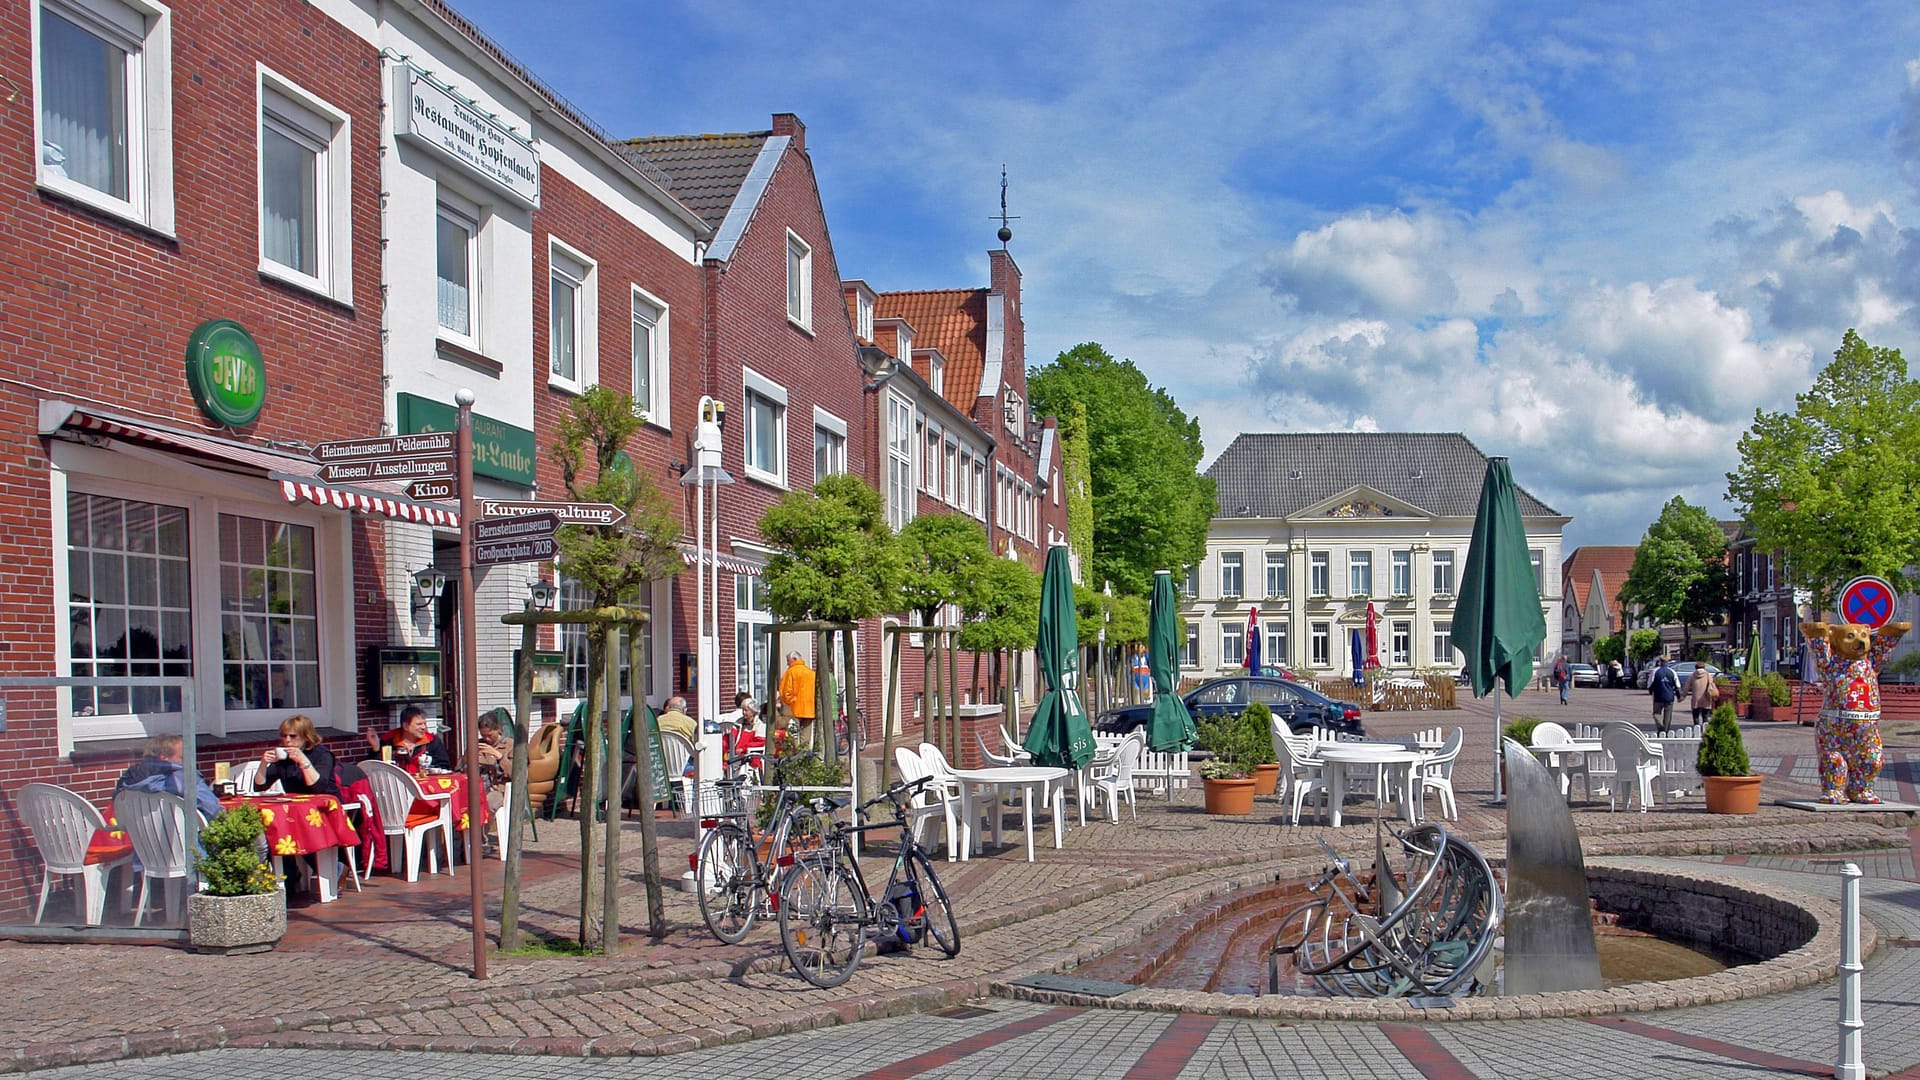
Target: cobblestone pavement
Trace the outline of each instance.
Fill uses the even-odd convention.
[[[1683,1076],[1727,1076],[1832,1069],[1836,1001],[1832,983],[1757,999],[1619,1018],[1458,1024],[1302,1023],[1064,1008],[984,997],[988,985],[1022,971],[1051,970],[1103,951],[1202,896],[1318,868],[1317,836],[1355,855],[1372,846],[1373,809],[1355,804],[1343,829],[1289,828],[1270,802],[1249,819],[1209,818],[1190,792],[1141,800],[1139,823],[1070,825],[1063,851],[1043,845],[1030,865],[1017,843],[969,863],[939,863],[961,918],[965,947],[951,962],[915,956],[872,958],[839,991],[813,991],[785,969],[773,931],[759,928],[741,947],[722,946],[705,933],[690,898],[669,891],[667,936],[648,942],[636,864],[623,868],[625,946],[612,958],[492,957],[490,981],[471,981],[465,876],[411,885],[383,877],[332,905],[294,908],[288,939],[270,955],[215,958],[155,947],[0,945],[0,1070],[107,1062],[44,1075],[197,1076],[227,1070],[345,1069],[372,1078],[435,1067],[452,1075],[929,1075],[1068,1075],[1597,1076],[1596,1062],[1648,1062]],[[1913,1068],[1920,1057],[1910,1003],[1920,995],[1920,900],[1906,814],[1813,814],[1769,806],[1750,819],[1707,816],[1696,798],[1646,814],[1575,808],[1588,856],[1710,860],[1713,871],[1832,896],[1840,853],[1868,873],[1864,891],[1884,945],[1868,965],[1868,1062],[1878,1071]],[[1469,735],[1456,775],[1462,832],[1491,853],[1503,848],[1504,809],[1491,806],[1492,722],[1485,702],[1453,713],[1371,714],[1368,730],[1388,735],[1459,722]],[[577,891],[574,823],[546,824],[523,877],[528,924],[539,933],[566,935]],[[1747,743],[1770,797],[1811,795],[1811,729],[1776,723],[1748,727]],[[1588,690],[1563,709],[1547,694],[1529,693],[1503,710],[1582,722],[1644,718],[1644,694]],[[1910,799],[1920,764],[1920,733],[1892,729],[1882,796]],[[691,848],[691,823],[662,821],[662,864],[673,877]],[[491,1051],[435,1063],[443,1051]]]

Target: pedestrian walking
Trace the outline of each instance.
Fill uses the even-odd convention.
[[[1667,733],[1671,728],[1674,703],[1680,694],[1679,681],[1663,656],[1658,661],[1649,681],[1649,691],[1653,700],[1653,713],[1658,733]]]
[[[1696,664],[1686,688],[1690,706],[1692,721],[1695,725],[1702,725],[1706,723],[1719,697],[1719,691],[1712,675],[1704,664]]]
[[[1571,674],[1564,656],[1556,656],[1551,672],[1552,682],[1558,690],[1560,704],[1564,706],[1569,703],[1569,693],[1571,681]]]

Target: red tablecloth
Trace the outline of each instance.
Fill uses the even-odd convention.
[[[114,828],[116,822],[110,807],[104,815],[109,828],[95,831],[90,839],[85,861],[88,865],[111,862],[132,855],[132,844],[124,831]]]
[[[456,829],[465,830],[469,825],[469,809],[467,799],[467,777],[463,772],[435,773],[416,777],[423,793],[431,797],[445,792],[451,794],[453,820]],[[416,802],[409,817],[423,815],[438,816],[440,799],[429,799]],[[490,821],[490,810],[483,796],[480,806],[480,824],[483,828]]]
[[[387,844],[383,842],[384,833],[382,820],[369,783],[362,779],[345,786],[342,791],[343,802],[358,802],[363,809],[363,827],[361,831],[361,864],[367,873],[388,868]]]
[[[328,847],[359,847],[359,839],[338,797],[331,795],[283,795],[279,796],[239,796],[222,800],[222,805],[230,809],[242,805],[253,806],[262,813],[269,854],[280,856],[308,854]]]

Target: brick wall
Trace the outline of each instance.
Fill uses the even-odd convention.
[[[180,0],[172,5],[172,82],[175,237],[166,238],[36,189],[32,101],[0,109],[0,353],[7,382],[0,386],[0,515],[12,524],[0,546],[0,588],[17,599],[0,614],[0,674],[49,675],[55,669],[51,567],[47,454],[36,432],[36,406],[44,398],[68,398],[190,429],[219,433],[196,410],[182,372],[189,331],[208,318],[234,318],[256,336],[268,366],[268,404],[258,421],[238,437],[316,440],[370,434],[381,422],[378,135],[382,101],[376,50],[302,2]],[[264,64],[351,116],[353,309],[261,276],[255,184],[256,62]],[[8,729],[0,735],[0,914],[18,915],[40,868],[7,792],[33,779],[65,784],[102,803],[131,753],[59,758],[51,695],[9,695]],[[29,4],[19,4],[0,17],[0,72],[18,86],[33,86]],[[365,553],[379,544],[381,525],[355,523],[356,600],[382,594]]]

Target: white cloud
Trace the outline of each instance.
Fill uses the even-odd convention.
[[[1448,228],[1431,215],[1412,217],[1396,211],[1377,215],[1369,210],[1297,235],[1288,249],[1276,256],[1265,280],[1278,292],[1293,299],[1303,312],[1336,315],[1358,313],[1412,314],[1453,310],[1459,295],[1440,255],[1448,243]]]

